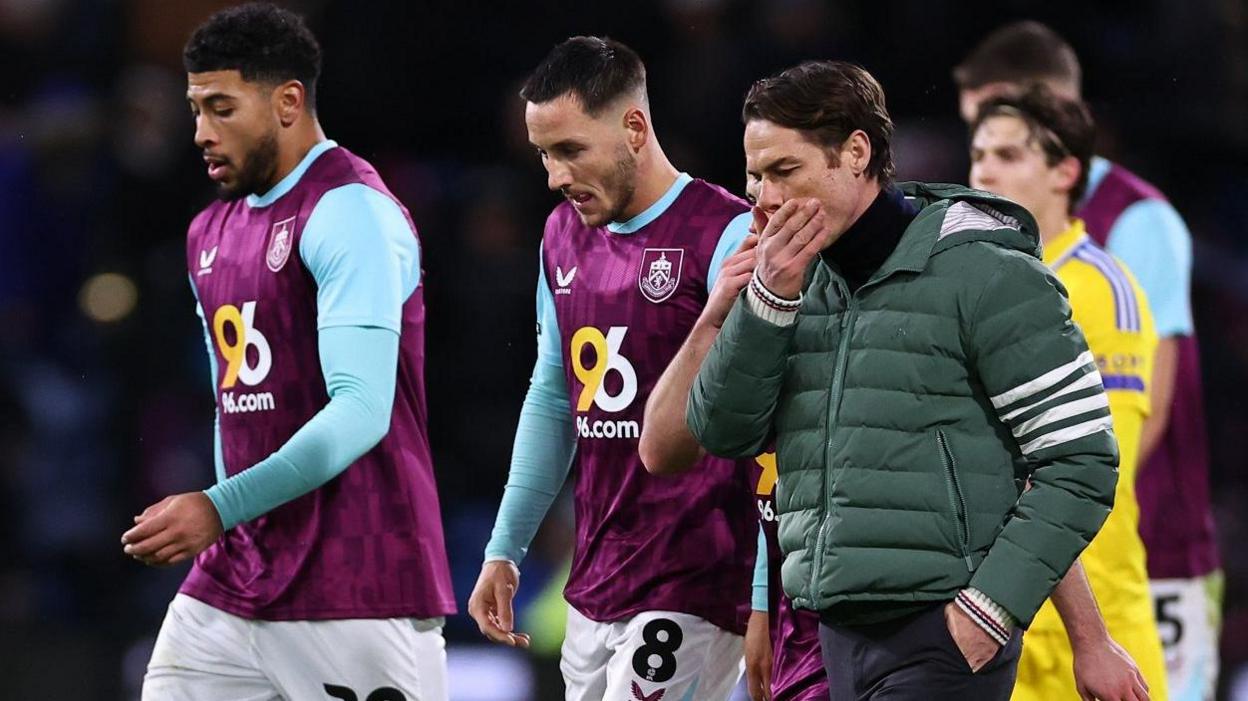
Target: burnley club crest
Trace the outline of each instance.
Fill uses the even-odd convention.
[[[291,217],[276,223],[272,227],[266,257],[267,267],[274,272],[280,271],[287,261],[292,250],[293,228],[296,217]]]
[[[684,249],[656,249],[648,248],[644,250],[639,273],[639,286],[643,296],[651,302],[659,303],[670,297],[678,287],[683,264]]]

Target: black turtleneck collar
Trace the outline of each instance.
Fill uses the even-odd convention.
[[[830,246],[821,253],[825,260],[834,264],[848,283],[851,292],[855,291],[868,281],[894,251],[908,226],[918,214],[918,207],[906,200],[900,190],[892,185],[887,185],[864,213]]]

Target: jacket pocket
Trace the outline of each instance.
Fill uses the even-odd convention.
[[[955,519],[955,526],[959,547],[959,551],[969,571],[974,571],[974,567],[970,552],[970,533],[969,518],[966,501],[958,477],[956,460],[950,447],[948,439],[943,430],[936,430],[936,441],[944,472],[949,497]]]

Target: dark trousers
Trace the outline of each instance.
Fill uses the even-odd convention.
[[[1022,632],[1016,629],[1008,644],[1000,649],[995,657],[977,673],[973,673],[949,632],[944,617],[944,602],[918,613],[883,623],[854,626],[820,624],[820,638],[824,665],[828,676],[831,701],[989,701],[1008,701],[1014,685],[1022,643]]]

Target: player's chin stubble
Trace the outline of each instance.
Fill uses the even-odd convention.
[[[270,182],[275,174],[278,157],[278,143],[276,133],[270,132],[261,137],[254,148],[244,156],[241,169],[233,186],[222,183],[218,189],[218,197],[225,201],[234,201],[251,194],[259,194],[269,189],[274,183]]]

